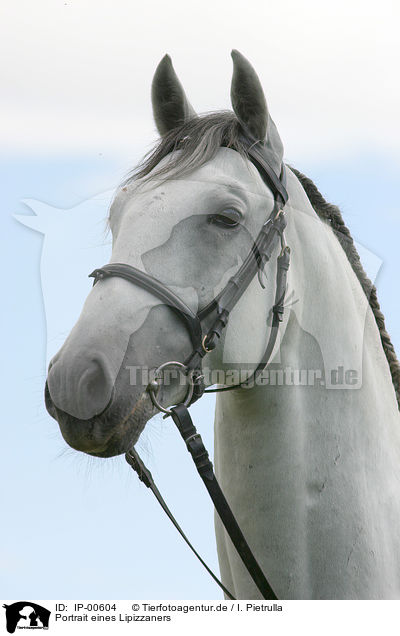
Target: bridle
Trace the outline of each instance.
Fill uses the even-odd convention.
[[[270,259],[278,241],[281,243],[281,251],[277,259],[277,271],[275,303],[272,309],[273,315],[270,337],[265,351],[260,362],[250,378],[239,384],[211,390],[216,391],[235,389],[256,378],[265,367],[272,353],[276,340],[278,328],[283,316],[287,273],[290,261],[290,248],[285,244],[284,231],[287,222],[284,209],[288,196],[285,186],[286,178],[285,167],[283,163],[279,179],[268,162],[261,143],[242,137],[241,141],[247,146],[248,157],[274,194],[274,208],[261,228],[248,255],[235,275],[231,277],[220,293],[196,314],[170,289],[154,277],[132,266],[122,263],[111,263],[93,271],[89,276],[94,278],[94,284],[101,280],[111,277],[120,277],[150,292],[173,310],[180,318],[188,330],[193,347],[192,352],[183,363],[190,383],[194,386],[189,397],[189,390],[184,402],[189,406],[206,392],[201,371],[202,359],[216,347],[228,322],[230,314],[256,274],[263,288],[262,273],[266,264]],[[148,388],[154,404],[162,411],[169,413],[163,406],[161,409],[156,397],[157,386],[153,384]],[[216,316],[207,332],[203,334],[202,322],[215,311]],[[159,367],[156,371],[161,372],[168,364],[177,363],[172,361]]]
[[[273,209],[262,226],[249,253],[241,266],[215,298],[196,314],[170,289],[152,276],[132,266],[122,263],[111,263],[93,271],[89,276],[94,278],[94,284],[109,277],[120,277],[150,292],[176,313],[185,325],[194,348],[184,362],[170,361],[158,366],[147,389],[154,406],[165,413],[165,417],[171,416],[183,438],[228,533],[251,576],[265,599],[278,599],[254,557],[216,480],[208,454],[188,412],[187,408],[205,393],[236,389],[256,380],[268,363],[274,349],[280,324],[283,318],[288,269],[290,262],[290,248],[286,245],[284,231],[287,223],[284,209],[288,199],[285,168],[283,162],[279,178],[269,163],[263,144],[252,139],[248,134],[239,140],[246,149],[248,158],[255,166],[263,180],[273,193],[274,201]],[[256,274],[263,288],[262,273],[278,244],[281,248],[277,260],[275,303],[272,309],[272,321],[269,338],[262,358],[250,377],[237,384],[206,390],[202,371],[202,359],[216,348],[229,319],[230,314]],[[180,369],[187,377],[187,391],[183,402],[171,408],[162,407],[157,397],[164,372],[169,367]],[[234,598],[208,567],[190,543],[169,510],[155,485],[150,473],[133,447],[126,454],[126,459],[142,480],[153,492],[166,513],[203,565],[229,598]],[[215,312],[215,317],[207,331],[203,333],[202,322]]]

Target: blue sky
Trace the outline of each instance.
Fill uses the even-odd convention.
[[[377,282],[379,297],[395,347],[400,351],[400,303],[398,293],[400,214],[398,185],[400,159],[397,117],[399,98],[396,76],[397,35],[395,27],[398,10],[392,2],[337,2],[334,9],[309,0],[302,4],[302,16],[296,3],[286,0],[272,11],[259,2],[254,13],[266,29],[254,30],[254,14],[241,15],[241,2],[204,3],[204,12],[189,30],[180,1],[168,6],[156,2],[160,20],[151,20],[150,4],[139,16],[124,0],[102,3],[93,17],[89,2],[47,3],[43,0],[24,4],[27,19],[20,22],[16,5],[5,2],[4,40],[14,65],[2,63],[5,116],[0,125],[2,144],[1,235],[3,306],[3,446],[0,487],[3,512],[1,551],[0,596],[5,599],[220,598],[219,591],[188,550],[149,493],[121,459],[96,460],[69,450],[43,404],[46,350],[46,322],[40,276],[43,235],[19,224],[12,214],[33,214],[21,200],[30,198],[60,209],[69,209],[115,187],[155,138],[148,91],[155,65],[166,51],[170,52],[192,102],[199,111],[229,107],[230,49],[236,46],[255,64],[269,99],[272,113],[285,143],[287,161],[311,177],[328,200],[339,205],[355,239],[383,261]],[[140,449],[178,521],[211,566],[217,568],[212,507],[171,424],[157,417],[149,424],[140,441]],[[213,399],[205,398],[191,409],[208,448],[212,451]],[[74,272],[77,285],[90,285],[86,271]],[[83,242],[86,224],[77,220],[76,235]],[[71,264],[67,259],[58,278],[65,279]],[[169,26],[178,29],[180,37],[171,40]],[[78,312],[82,303],[77,300],[67,311]],[[210,44],[204,49],[204,32]]]

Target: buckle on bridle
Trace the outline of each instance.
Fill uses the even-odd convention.
[[[211,352],[215,347],[207,348],[207,344],[208,334],[207,334],[203,337],[201,345],[203,350],[206,354]]]
[[[169,367],[174,367],[187,372],[187,368],[185,364],[177,361],[170,361],[160,365],[160,366],[155,369],[153,378],[148,385],[146,389],[150,396],[152,403],[159,410],[167,415],[171,415],[171,410],[162,406],[156,397],[162,382],[162,375],[164,370]],[[186,406],[190,405],[193,395],[195,383],[193,376],[195,370],[190,370],[186,375],[188,382],[187,390],[185,398],[181,403]]]

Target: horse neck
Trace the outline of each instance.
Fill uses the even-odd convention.
[[[269,370],[268,384],[220,395],[217,406],[217,438],[231,439],[235,421],[238,427],[237,434],[239,438],[244,426],[253,426],[267,440],[266,431],[285,425],[298,427],[300,420],[312,420],[335,430],[334,435],[342,430],[343,422],[361,422],[359,427],[348,427],[346,435],[367,438],[371,431],[382,435],[384,426],[391,435],[393,421],[398,426],[399,415],[389,368],[382,347],[378,329],[367,299],[340,244],[330,228],[319,220],[295,176],[289,173],[289,184],[291,197],[287,212],[288,219],[287,240],[291,248],[292,260],[289,276],[288,294],[293,306],[288,308],[284,335]],[[229,426],[225,420],[224,413],[229,413]],[[377,430],[377,421],[386,423]]]

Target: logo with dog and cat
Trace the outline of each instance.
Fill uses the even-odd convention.
[[[3,608],[5,608],[6,616],[6,627],[8,632],[12,634],[14,633],[16,629],[48,629],[49,625],[49,620],[51,612],[47,609],[31,601],[20,601],[8,605],[4,603]]]

